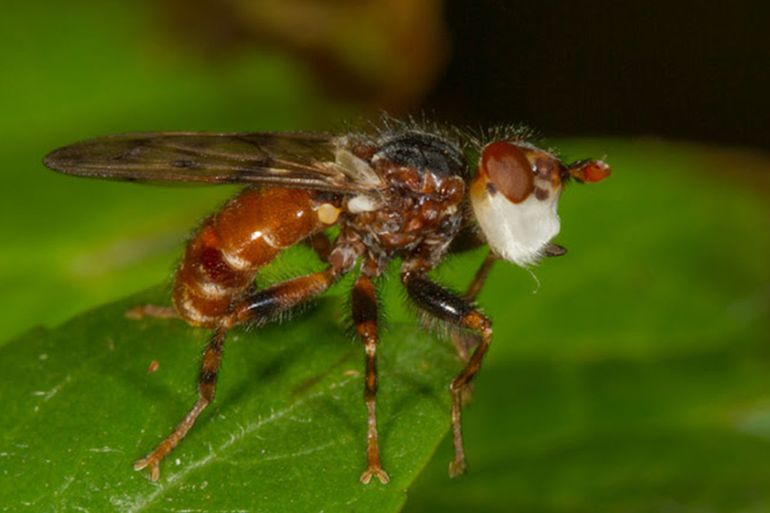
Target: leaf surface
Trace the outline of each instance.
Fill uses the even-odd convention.
[[[195,381],[200,351],[207,341],[207,333],[174,320],[144,319],[136,322],[124,318],[125,309],[140,302],[164,300],[164,293],[157,291],[90,311],[56,329],[35,331],[0,348],[0,397],[4,397],[4,413],[0,420],[0,496],[5,509],[11,504],[24,505],[35,511],[398,511],[405,499],[405,490],[427,462],[448,426],[449,401],[446,385],[459,366],[447,344],[440,344],[408,325],[393,325],[383,339],[380,352],[379,422],[384,465],[392,479],[390,485],[363,485],[357,480],[365,465],[366,411],[363,402],[362,347],[345,334],[336,302],[328,300],[291,322],[250,331],[236,330],[228,337],[217,396],[184,441],[161,466],[161,479],[156,484],[132,469],[132,462],[153,448],[181,418],[196,397]],[[154,361],[158,370],[149,372]]]

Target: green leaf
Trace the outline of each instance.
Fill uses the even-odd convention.
[[[557,241],[570,249],[566,256],[544,262],[530,274],[512,266],[497,265],[479,300],[495,323],[495,338],[464,419],[469,473],[456,481],[445,477],[451,448],[447,440],[410,491],[406,511],[475,511],[614,512],[658,510],[763,511],[770,500],[770,355],[770,238],[766,237],[770,208],[766,161],[750,154],[651,142],[584,141],[562,145],[571,158],[607,153],[615,174],[601,185],[569,187],[562,200],[563,230]],[[322,376],[303,397],[308,397],[348,378],[346,371],[361,371],[360,346],[343,335],[342,307],[331,300],[290,323],[239,334],[227,346],[218,399],[163,468],[161,482],[154,485],[129,468],[173,426],[194,400],[194,379],[205,332],[167,321],[130,322],[122,318],[125,308],[140,301],[163,301],[160,291],[92,312],[55,330],[32,332],[0,350],[3,444],[0,448],[0,496],[4,503],[33,503],[36,510],[126,510],[151,497],[148,509],[275,510],[304,510],[311,498],[327,510],[395,510],[448,426],[445,384],[458,366],[447,347],[417,332],[402,305],[398,283],[386,282],[383,307],[392,323],[381,348],[381,427],[385,465],[394,478],[390,485],[361,487],[356,480],[364,464],[364,420],[360,376],[336,388],[338,394],[302,402],[299,410],[240,438],[236,433],[300,402],[293,391],[314,376]],[[461,289],[482,256],[478,252],[448,261],[439,274],[444,281]],[[145,372],[152,360],[161,362],[157,374]]]
[[[366,411],[363,402],[363,347],[345,334],[345,326],[338,321],[343,304],[327,300],[292,322],[250,331],[234,330],[227,339],[216,399],[178,448],[162,463],[160,482],[151,483],[144,472],[134,472],[131,464],[155,446],[181,418],[197,397],[195,383],[200,352],[209,334],[174,320],[144,319],[136,322],[123,317],[127,308],[138,303],[163,301],[166,295],[159,290],[93,310],[56,329],[35,331],[0,348],[0,397],[4,398],[0,429],[0,492],[3,505],[15,504],[36,511],[398,511],[405,500],[405,491],[427,462],[447,429],[449,420],[448,382],[459,367],[448,344],[440,344],[410,325],[394,325],[384,334],[379,355],[380,384],[378,412],[384,466],[393,480],[387,485],[362,485],[357,478],[365,467]],[[157,372],[147,371],[152,361],[158,362]]]

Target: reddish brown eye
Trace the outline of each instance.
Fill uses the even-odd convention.
[[[519,203],[525,200],[534,190],[534,177],[531,165],[523,152],[514,145],[503,141],[497,141],[485,147],[480,161],[480,172],[487,176],[491,185],[513,203]]]

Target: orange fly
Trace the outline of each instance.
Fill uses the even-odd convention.
[[[376,419],[378,308],[374,279],[382,274],[390,260],[401,259],[400,278],[410,299],[429,316],[475,335],[456,344],[465,365],[449,385],[452,398],[451,421],[455,455],[448,468],[453,477],[465,471],[461,424],[462,393],[478,371],[492,339],[492,322],[473,304],[495,259],[504,259],[525,267],[545,256],[563,255],[565,249],[550,242],[559,233],[558,199],[566,182],[599,182],[611,173],[608,165],[596,159],[565,164],[557,156],[528,142],[521,132],[504,128],[490,131],[490,137],[473,137],[458,131],[429,129],[411,124],[389,123],[386,129],[338,135],[302,133],[137,133],[92,139],[55,150],[43,162],[52,169],[71,175],[140,182],[197,182],[209,184],[243,184],[246,188],[205,221],[189,243],[175,276],[172,307],[145,305],[131,310],[131,316],[179,317],[189,324],[213,331],[200,365],[197,402],[167,438],[133,466],[137,470],[149,468],[151,479],[158,480],[160,463],[186,435],[213,397],[226,334],[238,325],[261,325],[318,295],[350,271],[357,275],[352,291],[352,318],[365,350],[364,396],[368,415],[367,466],[360,479],[366,484],[374,477],[385,484],[390,480],[381,463]],[[327,268],[258,290],[253,282],[257,271],[286,249],[303,241],[311,245]],[[487,244],[490,252],[464,296],[453,293],[427,276],[448,254]],[[337,225],[338,235],[331,241],[325,230]]]

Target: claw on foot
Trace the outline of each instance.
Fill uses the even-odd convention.
[[[151,457],[146,457],[135,462],[133,466],[134,470],[139,471],[149,466],[150,480],[154,482],[159,479],[159,461]]]
[[[451,461],[449,464],[449,475],[451,478],[455,478],[459,476],[464,473],[466,469],[466,465],[464,459],[459,461]]]
[[[382,484],[387,484],[390,479],[387,473],[380,467],[370,467],[361,474],[360,480],[363,484],[367,484],[371,481],[372,477],[376,477]]]

